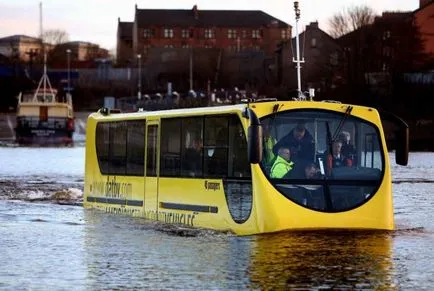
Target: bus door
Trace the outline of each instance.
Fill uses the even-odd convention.
[[[158,155],[159,133],[159,121],[147,121],[146,128],[146,155],[145,159],[146,165],[145,169],[144,182],[145,187],[144,196],[144,208],[147,217],[152,218],[156,218],[158,206],[158,190],[159,162]]]

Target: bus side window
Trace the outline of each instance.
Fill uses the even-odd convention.
[[[209,117],[205,118],[204,135],[204,148],[206,152],[204,159],[204,175],[207,177],[227,177],[228,171],[228,120],[227,116],[220,116],[218,117]]]
[[[110,161],[109,148],[109,144],[110,122],[98,122],[96,129],[95,137],[96,143],[96,151],[100,170],[102,174],[110,174],[109,169],[110,171]]]
[[[251,177],[250,164],[248,160],[247,145],[247,140],[245,135],[244,130],[238,118],[234,116],[231,120],[230,119],[231,123],[229,129],[229,154],[230,152],[229,161],[229,176],[234,177]]]
[[[144,154],[145,132],[145,120],[134,121],[130,120],[131,121],[127,121],[127,160],[126,171],[127,175],[144,176]]]
[[[194,117],[192,118],[188,118],[182,119],[182,133],[183,141],[182,139],[181,172],[182,176],[193,177],[203,177],[203,117]]]
[[[161,139],[160,162],[160,175],[165,176],[176,176],[180,175],[181,144],[181,123],[180,119],[162,119],[161,124]]]

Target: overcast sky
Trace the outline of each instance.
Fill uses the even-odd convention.
[[[116,47],[116,36],[118,16],[123,21],[134,21],[134,6],[137,4],[139,9],[191,9],[195,3],[199,10],[261,10],[293,26],[295,25],[295,20],[293,6],[294,1],[282,0],[158,0],[43,0],[43,29],[60,29],[67,32],[71,41],[86,41],[98,44],[104,48],[111,50]],[[419,8],[419,0],[300,0],[301,17],[300,22],[300,30],[311,21],[319,21],[319,27],[327,32],[328,28],[328,21],[331,16],[344,8],[356,5],[368,5],[379,14],[384,11],[411,11]],[[0,37],[18,34],[37,36],[39,32],[39,6],[40,0],[0,0]]]

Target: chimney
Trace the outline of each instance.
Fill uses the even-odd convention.
[[[195,19],[197,20],[199,17],[197,5],[195,4],[192,9],[193,13]]]
[[[319,28],[318,23],[318,21],[314,21],[316,22],[310,22],[310,23],[306,28],[306,29],[310,28],[308,29],[314,29],[314,28],[318,29]]]
[[[120,23],[120,17],[118,17],[118,23]]]
[[[135,5],[135,10],[137,10],[138,6],[137,7],[137,2]]]

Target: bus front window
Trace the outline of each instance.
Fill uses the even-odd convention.
[[[264,156],[261,167],[272,184],[286,197],[299,204],[312,209],[328,212],[336,212],[348,210],[358,206],[369,200],[378,188],[383,177],[384,157],[377,127],[366,121],[353,116],[331,111],[317,110],[293,110],[279,113],[262,118],[261,123],[264,129],[263,140]]]

